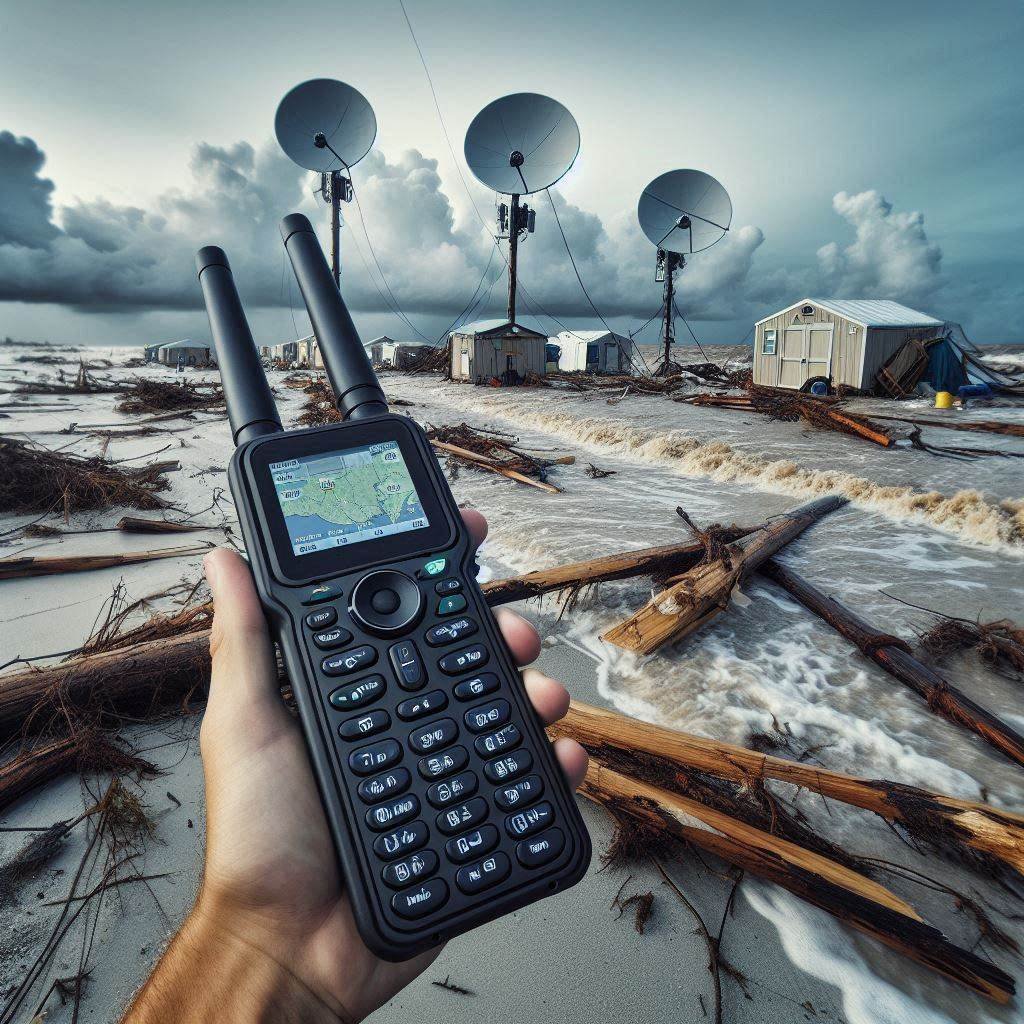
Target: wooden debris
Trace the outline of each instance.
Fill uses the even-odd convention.
[[[200,384],[187,380],[168,382],[142,378],[129,388],[126,396],[116,407],[119,412],[130,414],[147,414],[168,411],[194,411],[224,405],[224,395],[218,384]]]
[[[869,658],[924,699],[931,710],[952,722],[973,732],[1018,765],[1024,766],[1024,737],[971,699],[913,656],[906,642],[872,626],[788,568],[773,560],[764,563],[761,571],[814,613],[823,619],[854,644]]]
[[[933,659],[940,660],[959,650],[974,649],[983,660],[994,666],[1004,665],[1020,673],[1024,673],[1024,627],[1006,619],[984,622],[949,616],[930,611],[939,621],[919,638],[922,647]]]
[[[580,793],[620,815],[629,815],[647,827],[666,832],[682,842],[703,849],[746,871],[777,884],[904,955],[997,1002],[1006,1003],[1016,990],[1014,980],[998,967],[949,941],[940,931],[924,922],[914,908],[878,883],[814,853],[760,831],[667,790],[633,779],[603,766],[598,758],[592,760]]]
[[[38,447],[16,438],[0,436],[0,512],[22,513],[60,511],[67,515],[74,511],[124,506],[147,510],[169,508],[169,503],[158,494],[170,486],[163,475],[179,466],[176,461],[166,461],[135,468],[111,464],[97,457],[84,457],[70,452],[56,451]]]
[[[547,470],[554,465],[568,463],[575,458],[571,456],[550,459],[536,456],[519,447],[515,437],[471,427],[464,422],[458,425],[428,428],[427,436],[434,448],[459,464],[498,474],[550,493],[559,493],[559,489],[547,481]]]
[[[820,518],[845,505],[847,500],[837,496],[828,496],[809,503],[775,519],[750,535],[723,546],[719,554],[685,573],[677,582],[654,597],[640,610],[602,635],[601,639],[627,650],[645,654],[652,653],[665,643],[682,638],[709,621],[727,607],[733,591],[751,571]]]
[[[872,418],[882,420],[909,423],[923,427],[933,427],[960,431],[993,433],[1024,438],[1024,424],[997,420],[976,421],[951,419],[940,419],[920,416],[904,417],[872,413]]]
[[[946,849],[959,856],[973,853],[998,861],[1024,876],[1024,817],[998,808],[883,779],[866,779],[640,721],[609,710],[573,701],[565,718],[549,728],[550,735],[574,738],[593,754],[616,750],[627,758],[643,753],[666,759],[666,775],[678,769],[698,772],[749,787],[762,786],[767,779],[783,782],[871,812],[900,827],[917,842]],[[609,762],[609,753],[601,755]]]
[[[186,557],[206,552],[213,546],[205,544],[200,546],[158,549],[138,552],[130,552],[102,555],[58,556],[22,556],[0,559],[0,580],[4,580],[89,571],[106,568],[126,566],[161,559]]]
[[[129,533],[159,534],[193,532],[222,528],[217,526],[186,521],[175,521],[125,516],[117,522],[115,529]]]

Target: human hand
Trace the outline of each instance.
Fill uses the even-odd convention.
[[[206,556],[206,571],[216,607],[210,644],[213,662],[209,698],[200,736],[206,790],[207,838],[204,881],[190,919],[126,1019],[188,1021],[216,1006],[218,1021],[229,1021],[242,993],[250,991],[257,1003],[279,1020],[308,1019],[318,1015],[357,1022],[389,999],[429,965],[440,950],[431,950],[403,963],[384,962],[368,950],[358,934],[298,723],[280,699],[274,652],[248,567],[236,553],[221,548]],[[202,985],[209,985],[212,970],[232,981],[222,1000],[211,990],[202,1005],[178,1002],[152,1013],[152,1000],[174,988],[169,971],[188,985],[185,960],[202,970]],[[564,717],[570,700],[564,686],[529,668],[523,676],[532,704],[545,725]],[[527,620],[501,609],[496,619],[518,665],[534,661],[540,650],[539,636]],[[572,787],[578,786],[586,772],[587,754],[576,742],[562,738],[554,749]],[[486,519],[469,509],[462,514],[477,547],[487,533]],[[167,965],[180,941],[179,965]],[[239,1019],[255,1019],[256,1013],[239,1008]]]

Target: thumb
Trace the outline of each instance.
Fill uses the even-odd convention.
[[[212,668],[206,718],[233,723],[237,729],[244,725],[250,728],[267,715],[288,717],[279,693],[276,660],[267,625],[248,565],[237,553],[225,548],[219,548],[206,555],[204,567],[214,603],[214,614],[210,641]]]

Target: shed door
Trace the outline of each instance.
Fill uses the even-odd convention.
[[[832,345],[834,325],[826,323],[812,323],[814,324],[795,325],[785,328],[782,341],[779,386],[798,389],[811,377],[830,376]]]
[[[818,324],[805,325],[807,337],[807,372],[804,379],[820,376],[829,377],[830,373],[833,335],[833,324]]]
[[[461,352],[461,367],[460,376],[464,378],[468,379],[470,375],[470,355],[468,351]]]
[[[804,328],[800,325],[784,328],[780,357],[780,367],[779,386],[798,389],[807,378],[804,350]]]

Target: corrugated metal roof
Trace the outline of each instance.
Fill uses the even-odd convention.
[[[457,328],[450,333],[455,334],[484,334],[513,326],[516,332],[528,336],[545,337],[538,332],[519,324],[510,324],[506,318],[480,320]]]
[[[804,304],[818,305],[829,310],[837,315],[867,327],[895,327],[938,326],[945,322],[892,300],[868,299],[806,298],[781,309],[758,321],[758,324]]]
[[[189,339],[185,339],[165,344],[158,347],[161,349],[196,348],[208,348],[209,346],[201,343],[195,342]]]
[[[620,344],[629,344],[629,339],[622,335],[606,330],[586,330],[562,331],[548,339],[553,342],[571,343],[575,341],[590,342],[598,341],[606,337],[616,341]]]

